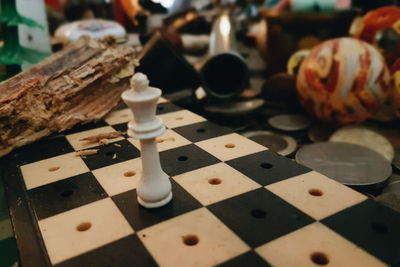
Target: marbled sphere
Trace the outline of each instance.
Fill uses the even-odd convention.
[[[301,102],[308,112],[316,117],[320,120],[325,122],[338,125],[361,122],[375,114],[388,95],[390,87],[390,74],[382,56],[374,47],[365,42],[350,38],[339,38],[326,41],[315,47],[302,63],[297,78],[297,88]]]

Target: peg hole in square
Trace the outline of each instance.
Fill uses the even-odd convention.
[[[92,225],[90,222],[84,222],[80,224],[75,228],[79,231],[82,232],[86,231],[90,229]]]
[[[189,234],[184,236],[183,235],[182,239],[185,245],[189,246],[193,246],[197,244],[198,244],[199,240],[198,236],[193,234]]]
[[[48,168],[49,173],[50,172],[54,172],[60,169],[60,167],[56,166],[54,167],[52,167]]]
[[[208,183],[212,185],[218,185],[222,183],[222,180],[219,178],[210,178],[209,180],[208,178]]]
[[[187,161],[188,159],[188,157],[186,156],[180,156],[176,159],[178,159],[178,161]]]
[[[230,144],[226,144],[225,147],[228,148],[234,148],[237,146],[234,144],[228,143]]]
[[[135,171],[126,171],[124,174],[125,177],[131,177],[137,174],[136,173]]]
[[[327,255],[325,253],[319,252],[316,252],[312,253],[310,257],[311,257],[312,262],[318,265],[327,265],[329,263],[329,259]]]
[[[322,190],[313,188],[309,190],[308,193],[313,196],[317,196],[318,197],[323,195],[324,194]]]
[[[260,168],[261,167],[265,169],[271,169],[273,166],[274,165],[264,162],[260,164]]]
[[[116,153],[115,151],[108,151],[110,152],[106,152],[105,155],[108,157],[114,158],[116,156],[113,156],[117,154]]]
[[[266,214],[266,212],[264,210],[260,209],[254,209],[252,210],[251,211],[251,216],[253,216],[255,218],[260,219],[265,218]]]

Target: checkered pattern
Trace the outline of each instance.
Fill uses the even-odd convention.
[[[79,141],[84,137],[116,130],[125,131],[127,122],[133,118],[126,106],[110,114],[104,121],[81,126],[69,131],[64,135],[52,137],[16,152],[13,160],[20,165],[17,178],[23,180],[21,192],[25,191],[38,228],[39,238],[44,244],[43,254],[48,260],[48,265],[61,266],[179,266],[315,266],[329,262],[329,266],[383,266],[400,264],[400,226],[400,214],[369,200],[365,196],[277,154],[258,144],[162,99],[156,109],[168,129],[165,134],[157,139],[162,167],[172,180],[173,201],[161,208],[145,209],[137,204],[136,189],[141,172],[140,149],[137,140],[127,137],[116,138],[106,145],[99,146]],[[73,151],[98,148],[97,154],[79,157]],[[29,266],[30,262],[22,262],[24,266]]]

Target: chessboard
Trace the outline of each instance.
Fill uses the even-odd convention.
[[[165,134],[157,139],[162,168],[171,177],[173,198],[169,204],[155,209],[147,209],[139,206],[135,190],[141,173],[140,147],[138,141],[126,136],[117,137],[102,145],[80,141],[84,138],[100,134],[126,130],[128,121],[133,119],[131,111],[125,106],[113,111],[104,121],[83,125],[16,150],[1,160],[1,176],[5,186],[21,264],[27,266],[248,266],[400,266],[400,214],[351,189],[274,152],[226,128],[215,124],[198,115],[160,98],[156,111],[167,127]],[[92,155],[80,156],[75,152],[89,149],[98,151]]]

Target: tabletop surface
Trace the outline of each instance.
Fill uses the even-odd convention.
[[[62,134],[53,136],[19,149],[2,159],[1,174],[7,196],[21,262],[25,266],[271,266],[389,266],[400,266],[400,214],[347,187],[275,153],[227,128],[215,124],[196,114],[161,99],[156,111],[168,129],[164,135],[157,139],[162,168],[171,177],[173,201],[161,208],[147,209],[140,207],[136,200],[136,186],[141,173],[140,149],[139,142],[127,136],[111,139],[108,144],[88,143],[79,140],[94,135],[116,131],[126,131],[126,123],[133,119],[131,112],[124,106],[113,112],[103,121],[76,127]],[[97,149],[95,155],[77,156],[75,151]]]

